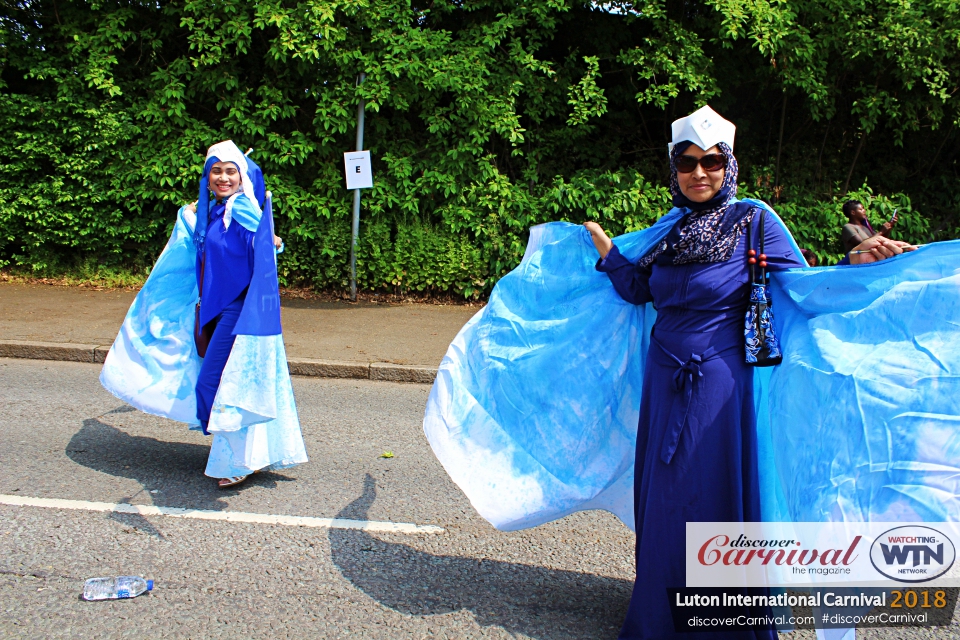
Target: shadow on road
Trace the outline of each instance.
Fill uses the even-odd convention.
[[[154,505],[213,510],[224,510],[229,507],[224,498],[234,495],[239,489],[222,490],[217,488],[215,480],[204,475],[210,445],[166,441],[148,437],[131,435],[96,418],[91,418],[83,421],[82,427],[71,439],[65,450],[66,455],[78,464],[112,476],[136,480],[142,487],[140,491],[120,501],[126,503],[150,503]],[[137,514],[110,513],[108,518],[159,537],[159,532],[148,520]],[[255,475],[241,487],[260,486],[272,488],[284,477],[267,472]],[[122,407],[104,415],[136,410],[129,407]]]
[[[460,610],[469,610],[481,626],[498,626],[510,632],[537,638],[611,638],[616,636],[626,611],[632,587],[631,581],[587,574],[492,560],[428,554],[405,544],[384,542],[363,531],[330,529],[331,558],[344,577],[358,589],[385,606],[404,614],[419,616],[442,614]],[[376,496],[376,481],[367,474],[361,496],[337,514],[341,518],[364,519]]]

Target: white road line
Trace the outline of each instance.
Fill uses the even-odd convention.
[[[387,522],[301,516],[292,516],[222,511],[190,509],[119,503],[112,503],[57,499],[24,497],[0,494],[0,504],[4,505],[139,514],[145,516],[164,516],[180,518],[207,520],[340,529],[351,529],[376,532],[412,534],[433,534],[444,533],[444,529],[437,526]]]

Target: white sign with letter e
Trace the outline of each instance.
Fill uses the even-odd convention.
[[[360,189],[373,187],[370,151],[356,151],[354,152],[348,152],[344,154],[346,181],[346,188],[349,190]]]

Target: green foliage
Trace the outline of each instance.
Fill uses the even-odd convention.
[[[859,129],[867,134],[885,125],[897,144],[902,144],[904,134],[925,126],[936,128],[957,123],[957,107],[949,108],[950,99],[957,91],[957,65],[960,40],[960,10],[955,2],[938,0],[927,2],[857,0],[840,2],[830,0],[711,0],[711,4],[724,16],[721,34],[729,47],[741,39],[748,40],[779,69],[783,85],[805,94],[814,119],[829,118],[847,103]]]
[[[366,142],[374,157],[375,188],[364,191],[357,274],[361,288],[482,294],[520,260],[530,226],[551,220],[599,220],[612,234],[645,227],[667,211],[665,151],[670,121],[707,102],[738,124],[737,153],[744,174],[763,178],[749,187],[778,204],[801,241],[828,259],[836,258],[842,184],[871,184],[877,193],[859,193],[879,220],[890,206],[902,205],[899,232],[912,239],[946,238],[960,231],[957,88],[960,84],[960,20],[955,2],[875,2],[868,0],[719,0],[693,5],[672,0],[588,4],[556,0],[409,3],[396,0],[173,0],[160,4],[91,0],[4,0],[0,23],[0,263],[46,272],[97,268],[143,272],[162,248],[178,205],[195,199],[205,147],[225,138],[253,147],[275,197],[278,229],[288,246],[279,263],[282,282],[339,288],[347,285],[352,195],[343,189],[342,153],[353,147],[357,101],[367,101]]]

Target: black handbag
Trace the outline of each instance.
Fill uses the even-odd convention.
[[[760,367],[774,366],[780,364],[783,358],[779,341],[775,333],[772,304],[769,294],[766,270],[766,256],[764,252],[764,229],[765,211],[759,210],[759,253],[751,248],[753,236],[752,221],[748,222],[747,236],[748,260],[750,268],[750,297],[745,319],[745,349],[746,363],[751,366]]]

